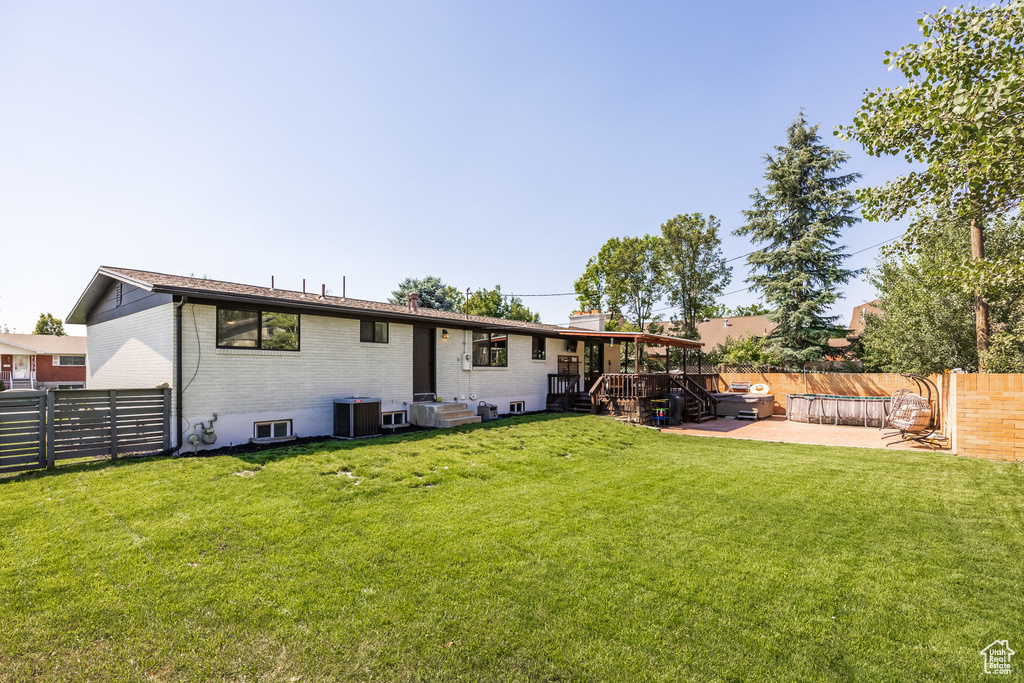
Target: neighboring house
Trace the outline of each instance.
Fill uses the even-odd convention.
[[[870,302],[864,303],[854,308],[851,316],[851,320],[849,325],[850,337],[858,338],[863,334],[866,326],[866,319],[867,315],[883,315],[879,306],[881,301],[877,299]]]
[[[747,336],[762,337],[766,336],[778,326],[765,315],[758,315],[707,319],[697,325],[700,341],[705,344],[705,352],[713,351],[730,339],[738,340]],[[848,328],[848,338],[829,339],[829,344],[837,353],[837,357],[842,358],[842,349],[850,345],[850,338],[856,338],[862,335],[866,325],[866,314],[880,314],[878,299],[854,307]],[[664,363],[665,351],[664,346],[648,349],[648,355]],[[665,323],[666,333],[671,334],[672,323]]]
[[[480,400],[497,405],[499,414],[543,410],[546,406],[550,375],[579,371],[581,357],[619,358],[614,346],[572,335],[574,329],[420,308],[413,294],[407,306],[119,268],[100,267],[66,321],[88,326],[88,389],[172,386],[172,442],[176,448],[196,424],[216,416],[217,446],[244,443],[271,428],[273,436],[319,436],[333,433],[333,400],[360,395],[381,398],[382,421],[401,424],[410,419],[410,404],[437,396],[464,401],[474,410]]]
[[[730,339],[738,340],[747,336],[764,337],[777,326],[768,320],[767,316],[757,315],[706,319],[696,325],[700,340],[704,345],[704,353],[713,351]],[[665,359],[665,347],[651,347],[646,351],[651,358],[663,363]],[[673,321],[664,324],[667,334],[672,334]]]
[[[84,388],[86,382],[87,342],[86,337],[0,333],[0,381],[9,389],[70,388]]]

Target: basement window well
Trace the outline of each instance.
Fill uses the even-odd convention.
[[[278,421],[271,421],[254,423],[254,438],[259,440],[266,439],[275,439],[284,438],[292,436],[292,420],[280,420]]]
[[[390,412],[385,412],[381,414],[381,425],[385,428],[394,428],[406,426],[407,422],[406,411],[392,411]]]
[[[525,412],[525,401],[512,401],[510,404],[510,414],[520,414]]]

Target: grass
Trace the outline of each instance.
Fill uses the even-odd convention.
[[[967,679],[982,674],[980,650],[997,637],[1024,646],[1024,468],[936,454],[832,448],[665,435],[589,416],[536,416],[453,430],[357,442],[327,442],[242,456],[124,461],[21,476],[0,483],[0,680],[121,681],[465,680],[470,681],[885,680]]]

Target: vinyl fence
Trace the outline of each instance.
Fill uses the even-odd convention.
[[[58,460],[117,457],[170,450],[170,389],[121,389],[116,390],[54,390],[33,392],[17,391],[0,393],[0,473],[53,467]]]

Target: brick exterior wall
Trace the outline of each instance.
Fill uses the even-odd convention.
[[[216,307],[187,304],[183,310],[183,361],[185,390],[183,399],[187,438],[190,425],[209,421],[216,412],[217,446],[243,443],[253,436],[254,422],[290,419],[296,436],[328,435],[333,432],[333,400],[348,396],[366,396],[382,398],[382,412],[407,410],[412,397],[413,325],[390,323],[388,344],[364,343],[359,341],[359,320],[302,314],[300,325],[300,352],[216,348]],[[525,400],[527,410],[542,410],[546,407],[547,374],[557,372],[557,355],[566,353],[563,340],[547,339],[545,361],[532,361],[531,335],[509,335],[509,367],[462,369],[462,355],[467,352],[464,331],[449,328],[449,339],[444,341],[440,325],[436,331],[436,392],[446,400],[465,398],[472,408],[481,399],[497,405],[499,413],[509,412],[509,401]],[[173,360],[173,325],[166,333],[169,357]],[[167,368],[173,374],[173,361]],[[125,318],[136,318],[148,311]]]
[[[954,374],[948,376],[950,380],[950,415],[955,416],[950,427],[955,452],[959,455],[1005,461],[1024,461],[1024,374]]]
[[[87,389],[151,388],[164,383],[173,384],[173,306],[168,304],[112,320],[89,325],[87,339]]]
[[[53,366],[53,355],[36,355],[36,381],[51,384],[76,383],[85,383],[87,379],[87,366]]]
[[[454,399],[470,403],[473,409],[480,400],[496,405],[499,413],[509,413],[509,404],[514,401],[525,401],[525,411],[544,410],[546,406],[548,375],[558,373],[558,355],[574,355],[579,362],[583,344],[578,344],[576,351],[571,353],[566,350],[566,341],[547,338],[545,360],[532,360],[532,336],[510,334],[508,341],[508,365],[504,368],[474,367],[470,370],[463,370],[463,355],[472,352],[470,331],[450,330],[450,340],[442,340],[439,334],[437,345],[437,391],[445,400]]]

